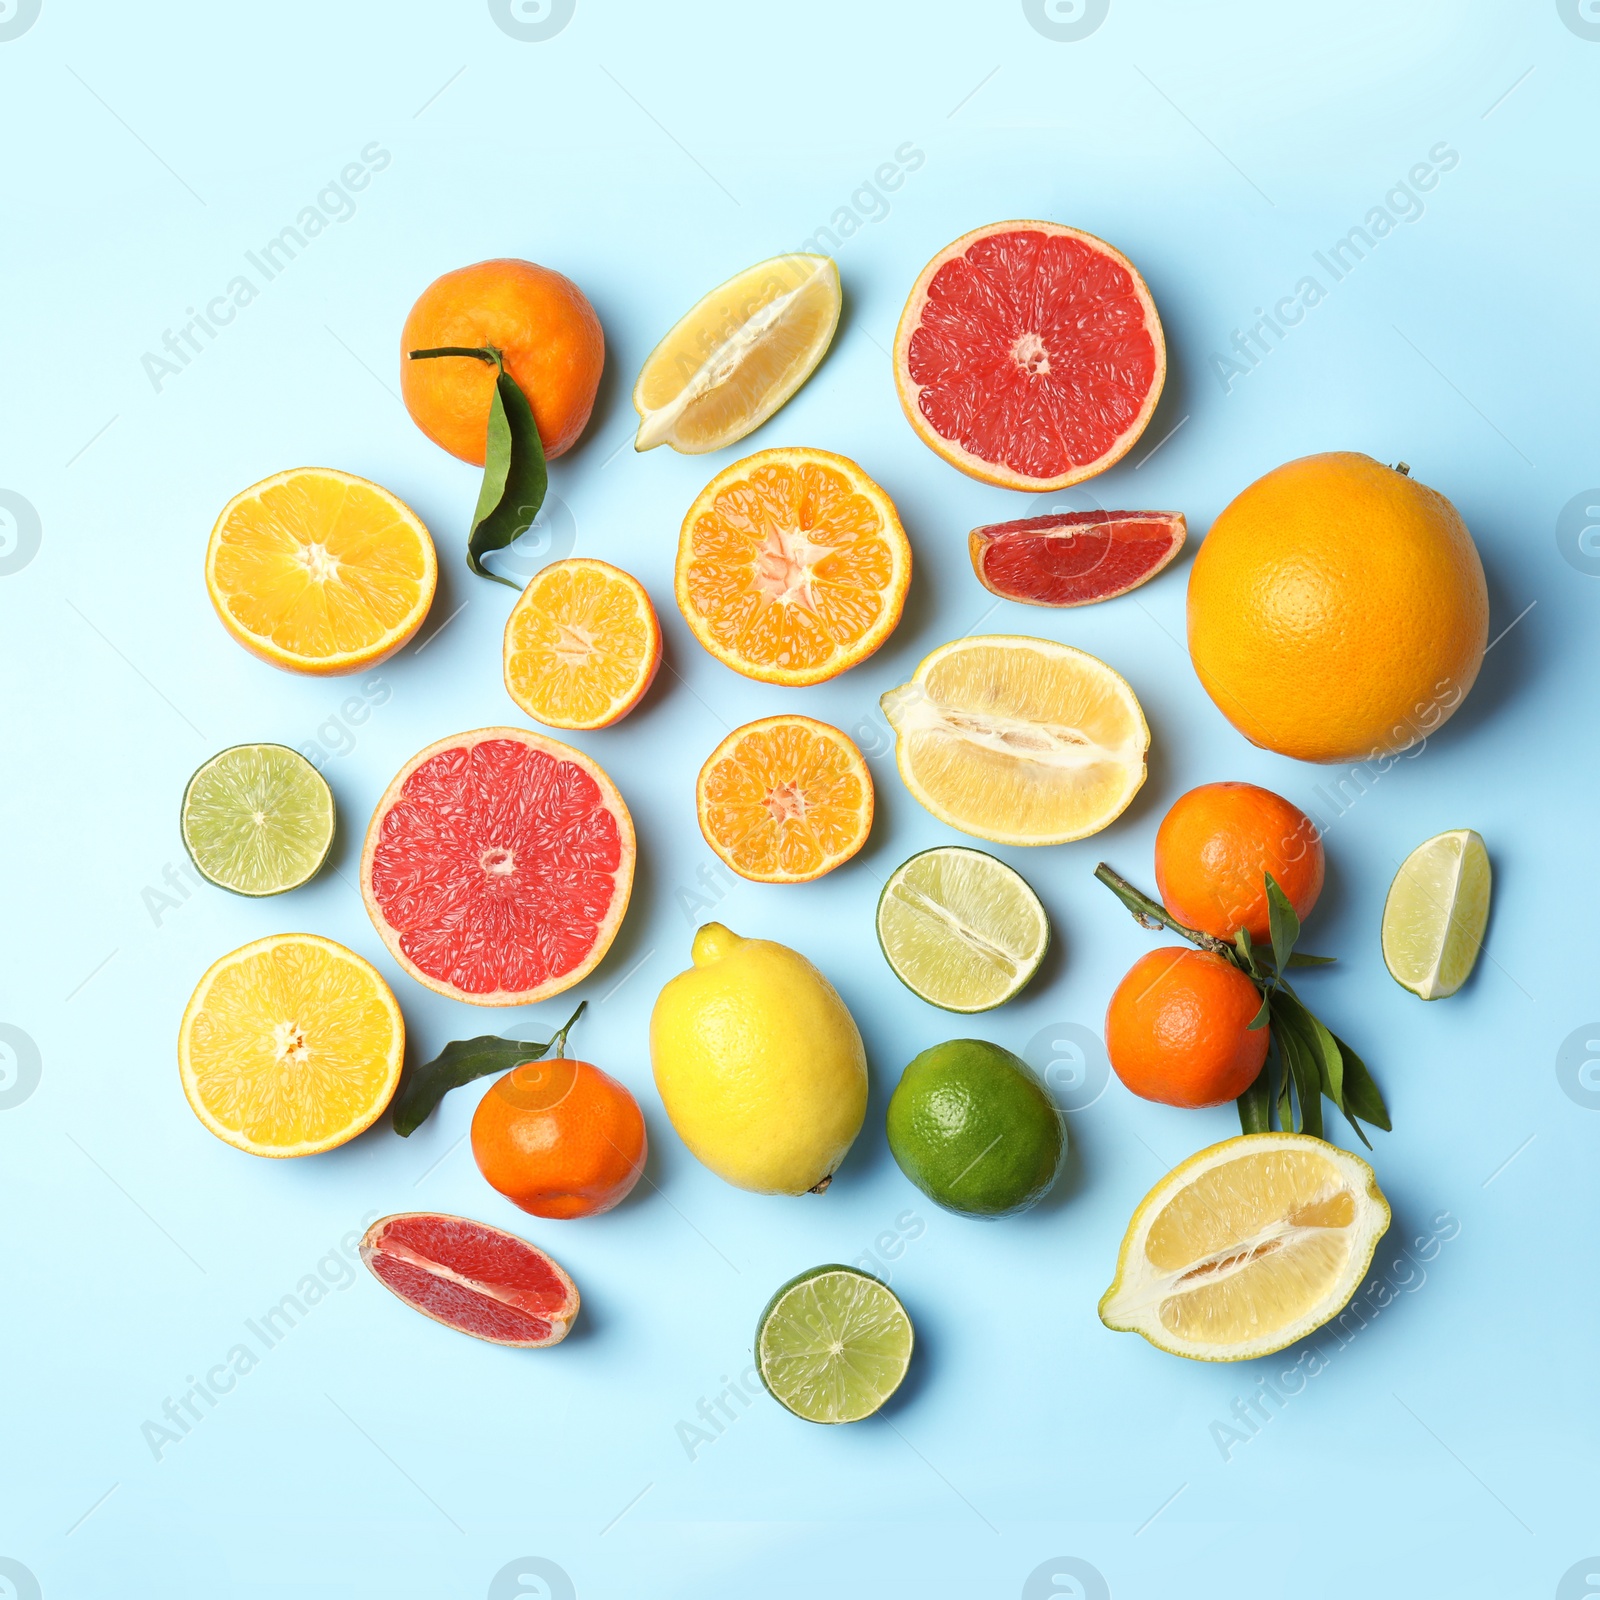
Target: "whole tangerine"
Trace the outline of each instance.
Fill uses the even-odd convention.
[[[497,349],[532,408],[547,459],[560,456],[575,443],[590,418],[604,361],[604,338],[599,319],[582,291],[561,273],[522,259],[495,259],[447,272],[424,290],[407,316],[401,339],[401,387],[406,408],[423,433],[460,459],[481,466],[485,462],[488,420],[497,371],[491,363],[469,357],[411,360],[411,351],[449,347]]]
[[[1257,1078],[1267,1054],[1270,1028],[1248,1029],[1260,1006],[1260,994],[1249,978],[1223,956],[1207,951],[1167,947],[1147,953],[1137,961],[1114,991],[1106,1013],[1105,1036],[1109,1062],[1126,1087],[1143,1098],[1175,1106],[1196,1108],[1220,1105],[1237,1098]]]
[[[563,1219],[601,1214],[622,1202],[642,1174],[647,1152],[647,1134],[639,1105],[628,1088],[590,1062],[560,1057],[521,1063],[498,1079],[481,1099],[471,1123],[471,1145],[475,1161],[488,1183],[525,1212],[542,1217]]]
[[[1303,922],[1315,905],[1324,883],[1325,857],[1319,831],[1305,813],[1274,792],[1242,781],[1201,785],[1178,798],[1161,822],[1155,842],[1155,874],[1162,901],[1176,919],[1188,926],[1230,941],[1243,926],[1257,945],[1271,939],[1265,876],[1270,872]]]

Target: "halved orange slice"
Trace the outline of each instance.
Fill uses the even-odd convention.
[[[854,743],[835,727],[805,716],[779,715],[747,724],[726,737],[704,764],[697,782],[697,814],[701,830],[713,850],[739,875],[760,883],[810,882],[856,855],[869,836],[874,812],[874,791],[868,767]]]
[[[680,609],[699,642],[718,659],[749,678],[776,684],[805,685],[828,680],[867,658],[883,643],[899,621],[911,575],[911,550],[891,499],[853,460],[828,452],[804,447],[762,451],[732,465],[708,483],[683,520],[676,566],[676,595]]]
[[[344,1143],[372,1124],[389,1103],[399,1079],[406,1036],[400,1010],[387,983],[372,965],[344,946],[315,934],[289,933],[256,940],[217,960],[200,979],[182,1019],[178,1048],[182,1087],[197,1118],[218,1138],[249,1153],[270,1158],[320,1153]]]
[[[299,468],[280,473],[239,493],[224,508],[211,533],[205,564],[208,593],[226,630],[245,648],[278,668],[314,675],[341,675],[365,670],[390,657],[413,637],[431,605],[437,578],[436,552],[426,526],[403,502],[379,485],[333,468]]]
[[[506,621],[503,650],[504,681],[511,697],[530,718],[554,728],[590,730],[610,726],[632,710],[652,683],[661,660],[661,632],[649,595],[636,578],[607,562],[590,558],[567,558],[545,567],[530,580]]]

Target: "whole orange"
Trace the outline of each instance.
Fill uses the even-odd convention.
[[[1195,670],[1218,708],[1251,742],[1299,759],[1322,762],[1367,760],[1404,749],[1432,733],[1452,714],[1475,682],[1487,640],[1488,600],[1481,560],[1460,515],[1446,498],[1396,469],[1354,452],[1332,452],[1290,461],[1247,487],[1216,517],[1194,561],[1188,591],[1188,640]]]
[[[1269,1048],[1269,1027],[1251,1031],[1247,1027],[1259,1010],[1260,996],[1253,982],[1224,957],[1207,951],[1168,947],[1147,953],[1136,962],[1114,992],[1106,1013],[1105,1036],[1109,1061],[1123,1083],[1140,1097],[1180,1107],[1209,1107],[1236,1099],[1257,1077]]]
[[[470,357],[411,360],[410,351],[443,347],[496,348],[531,405],[547,458],[558,457],[575,443],[590,417],[604,360],[604,340],[600,322],[586,296],[564,275],[526,260],[495,259],[445,273],[425,289],[408,314],[401,339],[401,387],[407,410],[425,434],[457,457],[477,465],[484,464],[490,401],[497,375],[493,365]]]
[[[647,1154],[646,1128],[637,1101],[626,1087],[590,1062],[559,1058],[521,1063],[498,1079],[480,1101],[471,1124],[471,1147],[479,1169],[489,1184],[526,1212],[548,1218],[571,1218],[598,1214],[614,1207],[632,1190],[642,1172]]]
[[[1302,921],[1314,907],[1324,883],[1324,851],[1318,830],[1305,814],[1280,795],[1246,782],[1220,782],[1199,786],[1177,799],[1162,821],[1155,841],[1155,874],[1162,901],[1172,915],[1187,926],[1231,941],[1243,926],[1257,945],[1271,939],[1265,876],[1270,871]]]

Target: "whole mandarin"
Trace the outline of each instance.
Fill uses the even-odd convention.
[[[478,1167],[489,1184],[523,1210],[537,1216],[564,1219],[598,1214],[614,1207],[632,1190],[642,1173],[647,1153],[646,1129],[638,1103],[627,1088],[591,1062],[558,1058],[521,1063],[496,1081],[480,1101],[471,1124],[471,1147]]]
[[[590,417],[604,361],[604,335],[592,305],[573,282],[560,273],[524,260],[496,259],[448,272],[427,287],[407,315],[401,339],[401,389],[408,412],[425,434],[460,459],[482,466],[485,460],[489,411],[497,372],[492,364],[468,356],[411,360],[410,351],[445,347],[498,348],[512,377],[530,402],[547,458],[558,457],[575,443]]]
[[[1237,1098],[1257,1077],[1268,1051],[1270,1028],[1248,1029],[1260,1006],[1260,994],[1250,979],[1227,959],[1213,952],[1168,947],[1147,953],[1136,962],[1114,992],[1106,1013],[1105,1036],[1109,1061],[1120,1079],[1135,1095],[1170,1105],[1193,1108],[1220,1105]]]
[[[1280,795],[1246,782],[1220,782],[1199,786],[1177,799],[1162,821],[1155,841],[1155,874],[1162,902],[1177,920],[1188,926],[1230,941],[1243,926],[1257,945],[1270,941],[1270,926],[1265,877],[1270,871],[1303,922],[1315,905],[1324,883],[1325,857],[1319,831],[1305,814]]]

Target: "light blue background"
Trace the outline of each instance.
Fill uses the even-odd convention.
[[[25,1036],[0,1123],[4,1282],[0,1573],[19,1595],[656,1595],[1575,1596],[1600,1590],[1595,1338],[1600,1083],[1583,1063],[1594,1027],[1596,548],[1596,321],[1595,121],[1600,23],[1592,0],[1224,7],[1118,0],[1087,38],[1051,40],[1043,4],[626,5],[588,0],[545,42],[514,39],[483,5],[132,7],[45,0],[35,23],[0,10],[0,485],[35,508],[41,543],[28,563],[1,545],[0,654],[5,690],[0,1021]],[[1071,1117],[1072,1175],[1035,1214],[991,1226],[937,1212],[898,1173],[881,1137],[885,1096],[912,1054],[967,1027],[915,1000],[885,969],[871,930],[880,881],[908,853],[955,838],[901,788],[875,701],[937,643],[969,630],[1038,632],[1097,652],[1131,679],[1154,730],[1149,783],[1125,817],[1089,843],[1006,855],[1037,885],[1056,925],[1055,954],[1024,996],[971,1029],[1032,1056],[1070,1091],[1069,1026],[1096,1031],[1115,980],[1152,942],[1090,877],[1102,856],[1149,887],[1153,830],[1176,794],[1207,779],[1250,778],[1285,793],[1326,823],[1330,881],[1305,942],[1340,959],[1303,990],[1372,1065],[1394,1116],[1373,1157],[1397,1218],[1378,1267],[1448,1211],[1460,1229],[1361,1334],[1226,1461],[1212,1433],[1259,1371],[1183,1363],[1102,1328],[1094,1312],[1132,1206],[1171,1163],[1237,1129],[1233,1113],[1164,1110],[1111,1087]],[[1110,238],[1145,271],[1165,322],[1173,370],[1146,442],[1089,488],[1099,504],[1182,508],[1197,539],[1234,492],[1282,459],[1335,447],[1403,460],[1462,509],[1488,569],[1496,641],[1471,699],[1441,736],[1368,786],[1250,748],[1201,693],[1182,644],[1187,559],[1135,596],[1081,612],[990,605],[967,566],[965,530],[1029,506],[943,466],[902,421],[886,354],[906,291],[928,256],[967,227],[1009,216],[1058,218]],[[662,611],[669,671],[626,723],[575,740],[605,764],[633,808],[641,849],[633,907],[611,955],[586,985],[531,1013],[490,1015],[428,995],[389,962],[352,886],[366,817],[398,765],[435,737],[516,717],[499,680],[505,591],[470,578],[460,558],[477,475],[424,440],[396,399],[398,328],[414,296],[440,271],[502,253],[559,267],[590,294],[607,331],[608,371],[586,439],[552,470],[554,538],[639,573]],[[343,939],[391,976],[419,1053],[498,1023],[539,1038],[588,997],[578,1048],[638,1092],[653,1138],[648,1184],[603,1221],[527,1219],[482,1184],[463,1139],[477,1091],[460,1092],[409,1142],[382,1126],[337,1153],[289,1165],[249,1160],[206,1135],[179,1092],[172,1041],[192,983],[222,951],[287,927]],[[689,1158],[660,1111],[645,1050],[649,1005],[708,914],[810,953],[838,984],[866,1035],[874,1084],[866,1130],[825,1198],[763,1199],[731,1190]],[[820,688],[780,692],[734,676],[695,646],[670,600],[677,523],[698,488],[739,452],[793,442],[855,456],[898,501],[917,559],[904,624],[870,663]],[[422,641],[385,667],[364,721],[338,721],[359,685],[277,674],[226,638],[200,581],[206,532],[239,487],[302,462],[371,475],[414,505],[439,540],[442,585]],[[408,1314],[364,1274],[327,1296],[159,1461],[140,1429],[309,1273],[347,1278],[329,1251],[375,1213],[456,1209],[523,1232],[556,1253],[584,1290],[581,1329],[558,1350],[523,1355],[475,1343]],[[847,312],[832,354],[803,392],[751,439],[713,459],[632,453],[629,386],[652,342],[708,287],[854,209],[859,225],[837,248]],[[787,706],[854,730],[878,780],[878,825],[861,858],[813,887],[704,886],[692,778],[728,727]],[[677,1427],[746,1366],[754,1318],[776,1284],[818,1261],[857,1258],[895,1230],[917,1234],[887,1266],[920,1335],[907,1392],[876,1422],[812,1430],[761,1398],[690,1459]],[[166,888],[184,780],[214,750],[252,738],[319,746],[344,819],[333,867],[287,900]],[[1489,841],[1497,898],[1486,959],[1460,996],[1426,1008],[1386,978],[1376,940],[1383,895],[1399,859],[1425,836],[1466,825]],[[393,157],[356,202],[158,393],[140,362],[373,140]],[[1280,346],[1225,388],[1211,360],[1443,140],[1460,162]],[[925,159],[892,194],[859,186],[908,141]]]

